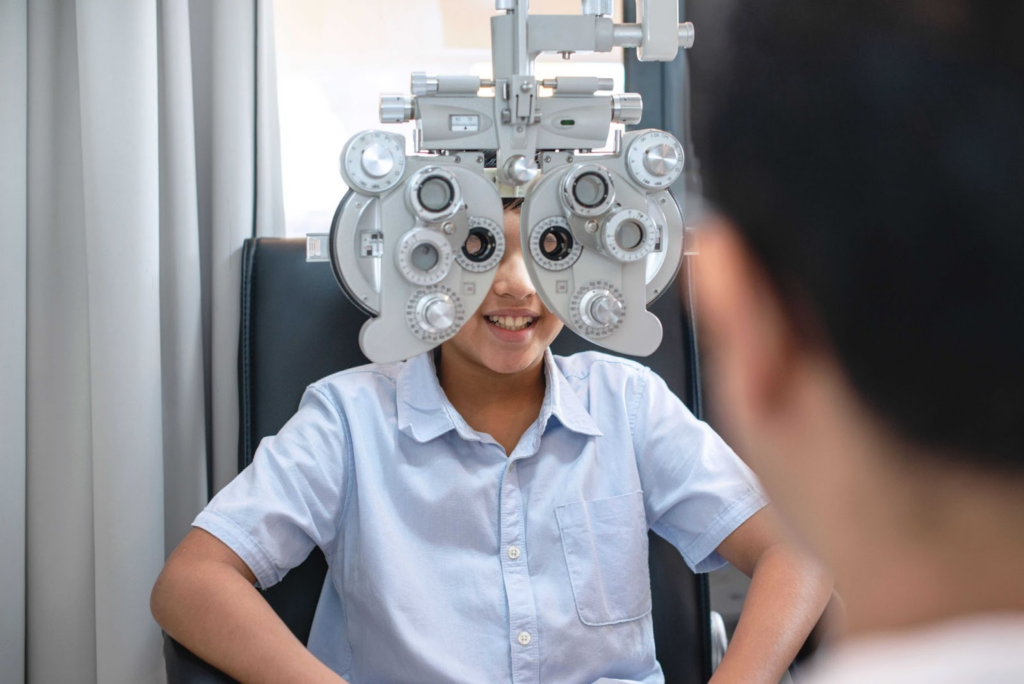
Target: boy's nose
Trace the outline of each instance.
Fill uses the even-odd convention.
[[[512,249],[506,253],[499,266],[493,286],[494,293],[500,296],[512,297],[519,300],[526,299],[535,294],[535,290],[526,267],[521,251]]]

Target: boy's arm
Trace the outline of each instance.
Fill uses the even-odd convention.
[[[317,683],[344,684],[344,680],[315,658],[292,633],[255,588],[256,577],[242,559],[216,537],[199,528],[193,528],[169,558],[154,587],[151,598],[151,610],[156,620],[167,633],[205,661],[244,683]]]
[[[753,515],[724,540],[717,549],[718,553],[752,579],[737,628],[721,663],[710,684],[744,683],[778,684],[823,612],[833,592],[833,580],[820,563],[787,541],[774,511],[770,505]]]

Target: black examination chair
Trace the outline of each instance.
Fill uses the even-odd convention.
[[[248,466],[262,437],[275,434],[295,411],[306,385],[342,369],[368,363],[358,347],[358,332],[366,317],[349,303],[338,286],[328,263],[305,263],[305,239],[249,239],[244,246],[239,367],[240,428],[239,469]],[[705,684],[712,674],[712,644],[707,575],[694,576],[674,547],[656,535],[650,534],[650,568],[656,650],[668,684]],[[303,564],[289,572],[283,581],[263,593],[266,599],[303,643],[307,642],[326,571],[326,561],[316,548]],[[689,383],[690,340],[675,286],[651,307],[665,325],[665,339],[656,354],[641,361],[656,371],[685,402],[695,395]],[[235,681],[201,661],[174,640],[165,636],[164,651],[169,684],[219,684]],[[595,347],[565,330],[554,343],[554,353],[565,355]]]

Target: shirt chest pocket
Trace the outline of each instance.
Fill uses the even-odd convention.
[[[584,624],[594,626],[607,625],[638,619],[651,611],[651,604],[647,528],[642,492],[595,500],[570,503],[555,509],[570,580],[579,617]]]

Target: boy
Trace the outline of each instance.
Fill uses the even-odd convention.
[[[481,309],[435,354],[423,354],[404,363],[360,367],[317,382],[306,392],[298,412],[276,437],[263,441],[252,465],[213,500],[166,566],[153,591],[153,614],[168,633],[207,661],[246,682],[530,682],[592,682],[602,677],[654,683],[664,681],[654,654],[646,532],[650,527],[676,545],[694,570],[709,571],[727,560],[754,577],[745,612],[715,681],[776,684],[822,611],[831,587],[822,570],[783,540],[752,474],[707,426],[695,420],[659,378],[638,364],[596,353],[556,359],[547,348],[563,324],[544,308],[528,277],[520,247],[518,207],[511,201],[506,209],[506,252]],[[317,544],[331,565],[306,650],[281,622],[252,585],[271,586]]]

